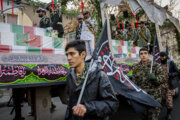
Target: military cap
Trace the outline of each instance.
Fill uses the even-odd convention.
[[[46,12],[46,10],[42,8],[38,8],[36,12],[38,13],[43,12],[47,13]]]
[[[143,21],[141,21],[140,24],[145,24],[145,22]]]
[[[77,18],[78,19],[83,19],[83,16],[82,15],[78,15]]]
[[[50,2],[46,4],[45,9],[48,10],[48,7],[52,5],[52,2]],[[54,6],[55,7],[56,7],[55,3]]]
[[[86,10],[82,13],[84,14],[88,14],[89,12],[89,14],[91,13],[87,10]]]

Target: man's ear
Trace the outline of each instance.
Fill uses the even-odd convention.
[[[84,52],[81,52],[80,56],[84,58],[86,57],[86,51],[82,51]]]

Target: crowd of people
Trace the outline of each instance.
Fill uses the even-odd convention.
[[[147,26],[148,24],[148,22],[142,21],[139,23],[134,24],[136,25],[131,24],[127,21],[125,22],[125,26],[124,28],[122,24],[121,23],[119,27],[117,27],[115,32],[113,32],[112,38],[116,40],[120,40],[133,42],[132,43],[132,45],[142,47],[150,47],[151,40],[151,36],[150,31]]]
[[[64,30],[62,24],[62,17],[61,12],[59,8],[59,6],[55,6],[55,4],[53,9],[52,4],[53,3],[49,3],[46,5],[46,9],[42,8],[38,8],[38,10],[36,11],[41,19],[39,23],[39,27],[42,28],[47,28],[51,27],[52,29],[57,31],[58,33],[58,37],[62,38],[63,36]],[[47,16],[46,13],[47,9],[50,13],[50,16]]]
[[[85,62],[85,58],[87,54],[92,55],[95,45],[95,36],[96,30],[94,26],[95,20],[91,19],[89,11],[85,11],[82,15],[77,16],[78,24],[76,28],[76,32],[75,41],[68,43],[65,49],[66,55],[71,69],[67,76],[67,93],[69,97],[68,105],[65,120],[108,120],[109,116],[113,113],[117,111],[119,103],[112,86],[109,80],[107,75],[102,71],[101,67],[97,63],[96,68],[92,70],[88,74],[89,63]],[[125,23],[125,30],[122,25],[116,28],[116,32],[113,35],[113,39],[127,41],[131,41],[133,45],[141,47],[139,52],[140,62],[133,65],[132,81],[138,86],[150,95],[157,101],[167,108],[167,113],[166,120],[172,120],[171,112],[173,108],[173,97],[175,93],[173,81],[179,76],[179,72],[174,62],[168,58],[168,55],[164,52],[160,52],[160,57],[161,63],[157,64],[155,61],[152,66],[152,73],[151,70],[151,62],[149,58],[149,49],[151,41],[151,35],[149,29],[145,25],[146,23],[142,21],[137,29],[128,22]],[[63,37],[62,17],[58,8],[52,9],[51,3],[45,7],[50,13],[50,17],[46,16],[46,10],[42,8],[38,8],[37,12],[42,19],[40,21],[39,27],[44,28],[52,27],[53,29],[58,31],[58,37]],[[141,116],[140,116],[142,120],[158,120],[161,109],[159,108],[151,108],[148,110],[142,112]],[[76,104],[79,96],[82,85],[87,74],[89,75],[88,80],[85,91],[80,104]],[[86,50],[88,45],[90,46],[89,50]],[[88,40],[90,42],[84,42]]]
[[[107,75],[100,69],[101,67],[97,64],[95,69],[89,73],[88,81],[86,87],[84,95],[82,99],[81,104],[77,104],[78,97],[84,80],[87,74],[89,63],[84,61],[86,54],[85,41],[79,40],[68,43],[65,49],[67,58],[71,68],[67,78],[67,88],[69,97],[69,101],[68,108],[66,114],[66,120],[77,120],[81,119],[88,120],[107,120],[108,116],[117,111],[118,107],[118,101],[114,92],[111,84],[108,79]],[[141,48],[139,52],[140,62],[133,65],[132,81],[138,86],[150,95],[157,101],[167,108],[166,120],[172,120],[171,112],[173,107],[173,97],[175,93],[174,87],[175,88],[174,84],[171,84],[174,80],[178,76],[179,72],[174,62],[170,60],[165,52],[161,52],[160,55],[161,64],[154,62],[152,66],[152,73],[151,70],[151,62],[149,58],[150,54],[148,48]],[[161,110],[160,108],[151,108],[147,110],[140,113],[140,119],[145,120],[158,120]]]

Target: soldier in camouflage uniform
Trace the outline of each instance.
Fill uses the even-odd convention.
[[[149,29],[145,27],[145,24],[142,20],[140,28],[137,30],[138,34],[138,46],[141,47],[149,47],[151,42],[151,35]]]
[[[77,19],[78,21],[78,23],[76,27],[76,33],[75,40],[80,40],[82,30],[83,16],[82,15],[78,15]]]
[[[162,93],[163,97],[162,98],[163,102],[167,109],[167,113],[166,120],[170,120],[172,119],[171,114],[171,112],[173,108],[173,96],[175,95],[175,91],[169,83],[171,82],[168,82],[175,79],[172,79],[178,75],[178,70],[175,63],[171,60],[169,60],[167,54],[165,52],[161,52],[160,54],[161,64],[165,78],[164,80],[165,82],[162,86]]]
[[[126,24],[127,28],[127,34],[126,32],[127,36],[127,40],[132,42],[133,44],[136,40],[137,42],[138,36],[138,34],[136,30],[132,28],[131,24],[129,22]]]
[[[122,23],[121,25],[120,23],[120,28],[117,27],[116,29],[117,33],[115,38],[116,40],[120,40],[127,41],[127,36],[126,32],[123,31]]]
[[[58,37],[62,38],[64,33],[64,30],[62,24],[62,17],[61,12],[58,6],[57,5],[53,5],[57,8],[53,9],[52,7],[52,3],[51,2],[47,4],[46,7],[47,10],[50,11],[50,17],[52,24],[53,30],[57,30],[58,32]]]
[[[50,19],[47,15],[46,17],[46,10],[42,8],[40,8],[37,10],[37,14],[38,13],[40,18],[42,18],[39,23],[39,27],[41,28],[45,28],[50,27]]]
[[[133,69],[132,80],[135,84],[145,91],[150,95],[157,101],[160,103],[161,103],[162,94],[161,93],[161,85],[162,85],[164,80],[164,76],[162,72],[161,66],[158,64],[154,62],[153,65],[152,69],[152,73],[150,73],[151,65],[151,61],[149,61],[149,56],[148,49],[144,48],[141,48],[139,52],[139,54],[141,61],[138,63],[133,65]],[[160,112],[160,108],[151,108],[143,113],[142,118],[143,116],[143,120],[158,120],[158,119]]]

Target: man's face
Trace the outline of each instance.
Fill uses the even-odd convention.
[[[52,6],[50,4],[50,7],[49,5],[47,9],[51,12],[52,12]]]
[[[147,62],[149,59],[149,53],[146,51],[140,51],[140,54],[139,55],[142,62]]]
[[[160,56],[160,59],[161,61],[166,60],[166,56]]]
[[[82,19],[80,17],[78,20],[78,23],[82,23]]]
[[[84,50],[83,52],[79,54],[79,53],[76,49],[72,47],[73,48],[69,48],[66,52],[67,59],[71,68],[76,68],[82,64],[83,63],[86,56],[86,52]]]
[[[144,28],[144,24],[141,24],[141,27]]]
[[[85,13],[84,16],[85,19],[88,19],[89,17],[89,13]]]
[[[43,17],[43,13],[44,12],[40,11],[38,16],[41,18]]]

